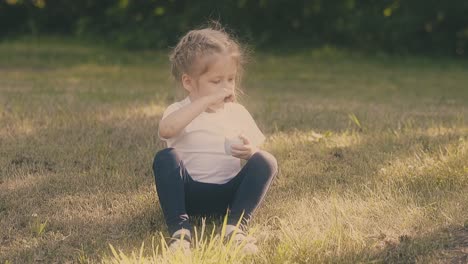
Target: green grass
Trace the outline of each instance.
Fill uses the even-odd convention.
[[[369,262],[432,263],[462,260],[466,256],[468,229],[468,68],[467,62],[419,57],[394,57],[386,55],[367,55],[326,48],[287,54],[268,54],[257,52],[247,71],[245,94],[241,99],[267,137],[265,149],[277,157],[280,171],[252,222],[261,252],[256,258],[245,258],[229,255],[224,245],[210,235],[213,226],[207,225],[204,237],[208,239],[196,249],[193,263],[251,262],[260,263]],[[151,166],[154,154],[166,145],[157,138],[158,121],[166,106],[181,96],[170,79],[166,51],[129,52],[76,43],[67,40],[43,38],[0,43],[0,263],[60,262],[71,261],[85,263],[119,263],[156,260],[177,262],[179,256],[162,255],[164,237],[168,235],[157,198]],[[200,219],[195,219],[200,230]]]

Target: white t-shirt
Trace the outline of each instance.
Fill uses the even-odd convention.
[[[228,102],[224,104],[224,108],[220,109],[213,113],[203,112],[195,118],[177,135],[168,139],[162,138],[159,134],[158,128],[158,137],[167,143],[167,147],[174,147],[180,155],[188,172],[193,179],[200,182],[221,184],[225,183],[237,175],[241,168],[240,159],[227,154],[226,155],[224,146],[225,136],[237,135],[242,132],[250,141],[252,145],[259,146],[264,142],[265,137],[256,124],[249,112],[241,104]],[[173,112],[192,102],[188,96],[181,101],[169,105],[164,112],[161,120]]]

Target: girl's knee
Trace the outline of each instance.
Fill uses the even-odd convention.
[[[167,161],[172,159],[177,158],[177,153],[175,149],[173,148],[165,148],[157,152],[154,158],[153,165],[153,170],[157,170],[155,169],[161,165],[159,164],[163,164],[167,163]]]
[[[253,154],[251,158],[254,158],[254,160],[268,166],[273,172],[273,174],[276,174],[278,170],[278,164],[276,158],[270,153],[264,150],[258,150],[254,155]]]

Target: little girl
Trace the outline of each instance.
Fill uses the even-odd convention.
[[[233,240],[239,242],[246,240],[244,251],[251,253],[257,252],[254,238],[247,239],[246,233],[248,224],[255,210],[261,203],[273,179],[277,174],[277,160],[269,153],[258,148],[266,139],[245,107],[235,102],[238,86],[245,59],[239,44],[218,25],[202,29],[190,31],[182,37],[170,56],[173,77],[186,91],[188,95],[184,100],[170,104],[164,112],[159,124],[158,135],[160,139],[166,141],[167,147],[156,154],[153,165],[156,187],[159,200],[171,238],[169,245],[170,249],[181,248],[185,251],[190,251],[191,235],[193,230],[189,222],[189,216],[223,216],[228,213],[225,242],[235,233]],[[246,160],[245,166],[241,167],[241,159]],[[240,219],[240,229],[235,227]]]

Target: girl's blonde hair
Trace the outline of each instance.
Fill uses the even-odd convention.
[[[236,84],[234,92],[234,100],[237,100],[238,93],[243,94],[242,90],[240,87],[245,65],[247,61],[247,49],[241,45],[235,38],[224,29],[218,21],[211,20],[209,25],[203,28],[191,30],[183,36],[172,50],[169,56],[171,64],[171,72],[173,77],[178,84],[181,84],[181,77],[185,73],[197,78],[208,70],[208,65],[200,65],[199,59],[204,56],[216,53],[228,53],[234,58],[237,64]]]

